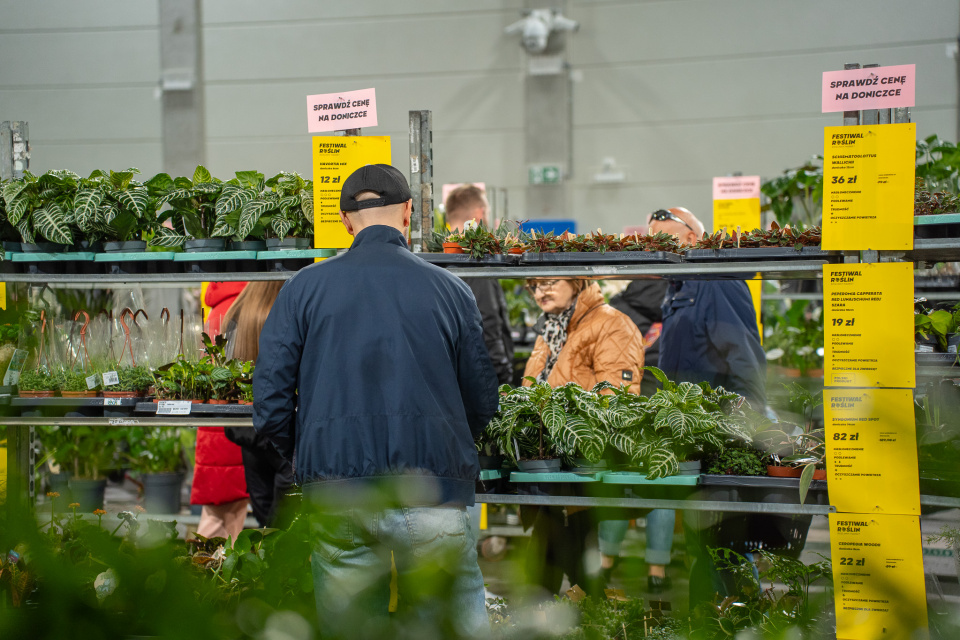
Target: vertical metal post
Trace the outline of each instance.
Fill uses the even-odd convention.
[[[432,112],[428,110],[409,111],[410,184],[413,201],[413,212],[411,217],[410,232],[411,245],[414,252],[422,252],[427,250],[428,241],[433,231],[433,201]]]
[[[362,130],[358,128],[357,129],[353,129],[339,130],[334,132],[334,136],[342,136],[357,137],[362,135]]]
[[[843,126],[854,126],[860,124],[860,111],[843,111]],[[845,70],[862,68],[859,63],[848,63],[843,66]]]
[[[35,501],[35,492],[34,479],[35,453],[34,449],[35,433],[34,427],[20,426],[7,426],[7,476],[6,481],[8,514],[20,512],[31,509]]]
[[[24,171],[28,169],[30,156],[29,149],[28,123],[24,121],[3,121],[0,125],[0,179],[8,180],[22,178]]]
[[[894,109],[894,123],[907,123],[911,122],[910,112],[908,107],[899,107]]]
[[[875,109],[862,110],[862,115],[861,124],[866,125],[871,125],[880,124],[879,119],[879,110]],[[875,68],[881,66],[875,63],[873,64],[864,64],[862,68]]]

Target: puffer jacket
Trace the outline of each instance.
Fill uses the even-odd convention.
[[[624,384],[629,385],[629,390],[635,393],[639,392],[644,363],[643,339],[637,327],[628,316],[606,304],[598,285],[592,282],[578,296],[575,309],[567,329],[567,340],[547,381],[550,386],[557,387],[572,381],[589,390],[599,381],[605,380],[618,387]],[[523,375],[536,377],[542,372],[549,355],[549,349],[543,337],[538,337]],[[530,381],[524,380],[524,386],[530,385]]]

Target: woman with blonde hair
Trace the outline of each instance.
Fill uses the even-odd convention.
[[[293,470],[290,461],[283,458],[271,443],[261,437],[251,428],[235,428],[226,429],[226,436],[241,447],[247,488],[253,513],[261,527],[273,527],[277,512],[277,507],[286,492],[293,483]],[[228,340],[228,356],[246,361],[256,361],[259,354],[259,338],[261,330],[284,283],[280,281],[250,282],[238,297],[224,318],[223,324]]]
[[[544,314],[536,325],[540,333],[523,374],[556,388],[572,381],[589,390],[600,381],[606,381],[617,387],[625,384],[631,392],[639,393],[644,363],[643,339],[636,325],[628,316],[606,304],[598,284],[578,279],[528,279],[527,287]],[[583,562],[585,539],[594,528],[588,514],[574,508],[552,508],[523,509],[521,514],[526,524],[533,523],[533,533],[527,567],[543,587],[556,594],[565,573],[571,583],[586,588],[587,583]]]

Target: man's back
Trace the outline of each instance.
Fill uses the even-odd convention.
[[[367,480],[398,474],[439,477],[440,500],[472,503],[473,482],[478,473],[473,438],[497,411],[496,380],[483,341],[479,313],[467,286],[451,275],[420,260],[406,249],[402,234],[387,226],[374,226],[360,231],[349,253],[303,270],[284,287],[262,334],[255,381],[257,428],[266,431],[286,456],[293,453],[292,402],[289,389],[298,389],[295,445],[296,475],[301,482]]]

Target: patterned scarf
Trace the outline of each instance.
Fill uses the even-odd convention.
[[[567,340],[567,328],[576,308],[576,297],[570,307],[558,314],[544,314],[545,321],[542,336],[548,346],[550,354],[541,373],[537,377],[537,382],[545,382],[550,374],[557,361],[559,355]]]

